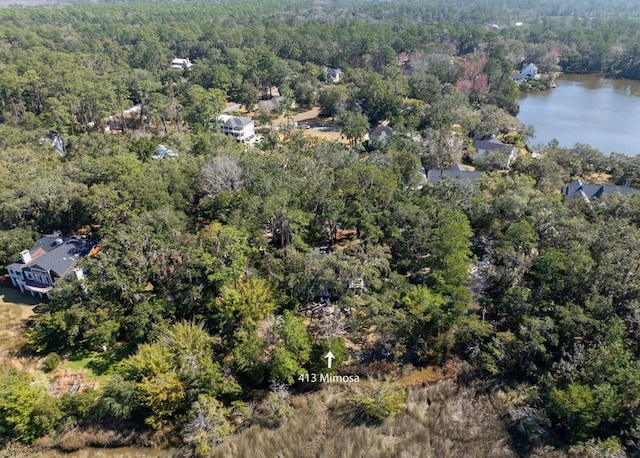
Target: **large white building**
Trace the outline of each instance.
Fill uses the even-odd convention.
[[[253,120],[249,118],[223,115],[219,118],[222,123],[222,133],[226,135],[230,135],[240,142],[249,142],[255,137],[255,124]]]

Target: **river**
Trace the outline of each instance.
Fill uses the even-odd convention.
[[[525,94],[520,102],[519,120],[523,123],[534,127],[534,138],[528,141],[529,145],[546,144],[556,138],[562,147],[571,147],[578,143],[586,143],[598,149],[605,154],[617,152],[632,156],[640,154],[640,81],[620,79],[608,79],[595,75],[561,75],[557,80],[557,88],[545,91]]]

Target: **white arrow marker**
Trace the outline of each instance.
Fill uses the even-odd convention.
[[[331,351],[329,351],[325,357],[328,361],[328,368],[331,369],[332,365],[332,361],[335,357]]]

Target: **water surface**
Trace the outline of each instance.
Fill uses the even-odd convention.
[[[589,144],[606,154],[616,152],[632,155],[640,154],[640,81],[606,79],[596,75],[562,75],[557,80],[557,88],[546,91],[526,94],[520,102],[520,112],[518,117],[522,123],[534,126],[534,138],[529,140],[529,145],[546,144],[556,138],[562,147],[571,147],[578,143]]]

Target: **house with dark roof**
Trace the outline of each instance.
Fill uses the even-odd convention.
[[[335,68],[325,67],[324,70],[325,77],[327,82],[334,83],[338,83],[340,80],[343,73],[344,72],[340,69]]]
[[[474,138],[473,145],[476,150],[476,152],[471,158],[474,163],[478,162],[492,153],[502,153],[505,155],[505,159],[501,165],[504,168],[509,168],[513,162],[517,157],[519,150],[520,149],[512,145],[505,144],[500,140],[493,136],[487,139],[478,138]]]
[[[472,186],[476,184],[477,180],[481,178],[484,173],[472,170],[467,167],[460,164],[454,164],[448,169],[443,170],[437,169],[432,169],[427,172],[427,181],[431,184],[436,184],[443,180],[457,180],[462,184],[466,186]]]
[[[512,73],[512,77],[514,81],[517,85],[520,85],[524,80],[525,82],[526,78],[521,72],[515,71],[513,72]]]
[[[387,144],[388,140],[393,134],[393,129],[386,125],[379,125],[370,130],[368,134],[368,142],[370,146],[375,147],[373,148],[383,146]]]
[[[238,142],[249,142],[255,137],[255,123],[251,118],[223,115],[219,119],[222,123],[221,129],[223,134],[233,136]]]
[[[277,96],[272,98],[268,100],[262,100],[258,102],[258,110],[263,111],[269,113],[274,112],[284,112],[285,97],[281,96]]]
[[[640,189],[629,187],[631,186],[622,186],[595,184],[590,184],[582,183],[581,180],[576,180],[564,186],[561,191],[562,195],[570,201],[577,197],[581,198],[587,202],[595,198],[599,199],[614,195],[631,195],[640,194]]]
[[[23,250],[20,254],[20,259],[6,267],[13,286],[18,288],[23,292],[29,292],[33,295],[38,294],[42,297],[51,291],[55,282],[73,271],[77,279],[82,279],[84,276],[81,269],[73,269],[79,259],[88,255],[97,248],[95,239],[84,236],[77,236],[63,237],[59,231],[42,237],[29,249]]]

